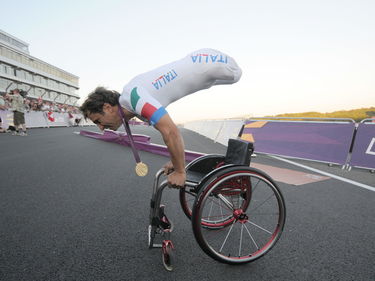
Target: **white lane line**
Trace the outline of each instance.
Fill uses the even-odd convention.
[[[327,176],[341,181],[361,187],[367,189],[371,191],[375,191],[375,187],[374,187],[364,184],[345,178],[332,174],[307,166],[294,162],[290,160],[285,159],[277,156],[273,156],[269,155],[269,156],[278,160],[283,161],[290,164],[301,167],[308,170]]]

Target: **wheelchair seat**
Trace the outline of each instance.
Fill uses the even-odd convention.
[[[189,163],[186,168],[187,178],[188,185],[198,185],[206,175],[210,173],[221,166],[228,165],[236,165],[249,166],[250,164],[251,155],[254,151],[253,144],[242,140],[236,139],[229,139],[228,143],[228,147],[225,155],[206,155],[198,158]]]

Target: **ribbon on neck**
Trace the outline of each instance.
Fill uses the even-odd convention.
[[[138,176],[143,176],[147,175],[148,171],[148,169],[147,165],[142,162],[139,155],[138,151],[135,146],[134,140],[132,136],[129,124],[124,113],[120,104],[118,106],[118,111],[127,134],[133,154],[137,164],[135,169]]]

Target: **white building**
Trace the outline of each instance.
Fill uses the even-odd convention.
[[[79,88],[79,77],[56,67],[30,55],[27,43],[1,30],[0,31],[0,92],[8,92],[13,89],[18,88],[28,92],[28,98],[41,98],[45,101],[75,106],[79,98],[77,91]]]

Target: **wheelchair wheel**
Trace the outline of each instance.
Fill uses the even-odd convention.
[[[198,158],[189,163],[186,167],[187,176],[191,172],[200,174],[204,176],[208,174],[214,170],[224,165],[224,161],[225,157],[222,155],[210,154],[212,155],[206,155]],[[199,189],[195,188],[186,187],[180,189],[179,196],[181,206],[186,216],[191,220],[193,206],[195,201],[198,190]]]
[[[186,188],[181,188],[179,192],[179,197],[181,206],[184,213],[190,220],[192,215],[192,210],[196,196],[196,192],[195,190],[187,191],[188,187],[184,187]]]
[[[246,211],[251,199],[251,183],[248,177],[238,176],[240,177],[234,177],[222,183],[220,187],[220,194],[213,192],[208,198],[206,203],[209,207],[210,212],[220,212],[220,215],[208,215],[201,219],[201,226],[211,229],[215,229],[224,227],[231,223],[235,219],[233,215],[226,212],[227,207],[223,204],[223,195],[226,199],[224,200],[229,200],[235,205],[237,209],[240,208]],[[180,201],[184,212],[190,220],[191,219],[193,206],[194,206],[196,198],[196,194],[191,192],[187,192],[184,190],[180,190]]]
[[[268,252],[276,243],[280,237],[284,226],[286,213],[284,199],[279,189],[270,177],[258,170],[248,167],[237,167],[223,169],[214,174],[205,182],[197,196],[192,215],[192,224],[195,237],[202,250],[210,256],[218,261],[230,264],[239,264],[254,261]],[[206,227],[215,222],[221,227]],[[233,182],[243,182],[242,189]]]

